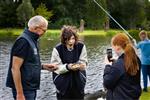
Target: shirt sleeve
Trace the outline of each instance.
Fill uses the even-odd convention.
[[[118,63],[113,64],[112,66],[110,65],[106,65],[104,70],[103,81],[104,85],[107,89],[111,89],[112,88],[116,85],[120,78],[123,74],[123,71],[120,69],[122,65]]]
[[[86,46],[84,45],[81,52],[79,59],[79,61],[77,62],[84,64],[86,65],[84,66],[86,66],[88,62],[87,57],[87,55]]]
[[[15,56],[25,59],[27,55],[28,52],[27,52],[29,49],[29,43],[27,42],[28,41],[22,38],[21,38],[17,40],[14,45],[12,50],[13,54],[11,55]]]
[[[136,46],[137,49],[139,49],[141,44],[140,41]]]
[[[57,64],[58,65],[58,69],[54,71],[55,73],[59,74],[63,74],[69,71],[66,66],[67,66],[67,64],[63,64],[58,52],[55,47],[52,52],[51,61],[51,63]]]

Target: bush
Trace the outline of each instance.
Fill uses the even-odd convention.
[[[16,11],[17,11],[18,23],[22,26],[26,26],[27,25],[27,21],[34,15],[34,8],[33,8],[31,3],[30,0],[22,0],[22,2],[18,7]]]
[[[78,26],[76,22],[72,20],[74,19],[67,17],[59,19],[56,23],[55,21],[55,25],[58,27],[62,27],[64,25],[69,25]]]
[[[1,36],[12,36],[13,35],[13,31],[12,31],[9,29],[4,29],[6,30],[1,30],[0,33]]]
[[[61,29],[62,26],[61,25],[57,25],[57,23],[49,23],[48,26],[49,29]]]
[[[147,31],[148,35],[149,39],[150,37],[150,31]]]
[[[36,15],[40,15],[47,19],[48,20],[53,16],[53,12],[52,11],[48,11],[48,8],[46,8],[45,4],[41,3],[38,7],[37,9],[36,7],[35,13]]]
[[[106,31],[106,36],[112,37],[114,35],[119,32],[122,32],[119,30],[110,30]]]
[[[134,39],[139,40],[140,40],[139,35],[140,30],[130,30],[128,31],[129,33]]]

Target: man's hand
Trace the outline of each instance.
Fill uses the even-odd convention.
[[[45,69],[49,71],[56,71],[54,70],[58,69],[58,65],[56,64],[43,64],[42,67],[43,65],[43,69]]]
[[[19,94],[21,93],[18,93],[16,99],[17,100],[25,100],[24,94],[23,93]]]

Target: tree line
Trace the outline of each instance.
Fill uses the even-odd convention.
[[[82,20],[84,20],[85,26],[86,28],[93,29],[102,29],[107,25],[109,25],[111,29],[112,28],[119,28],[114,22],[114,21],[107,16],[93,1],[94,0],[1,0],[0,3],[0,28],[16,27],[20,28],[25,27],[27,22],[32,16],[37,15],[41,15],[45,17],[49,22],[49,27],[52,28],[60,28],[63,24],[75,25],[79,27],[81,19]],[[129,29],[134,29],[141,28],[150,29],[150,1],[148,0],[96,0],[99,4],[111,14],[124,28]]]

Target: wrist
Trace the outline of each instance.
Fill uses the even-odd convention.
[[[66,68],[69,72],[70,71],[70,67],[69,64],[66,64]]]
[[[42,71],[44,69],[44,65],[42,63],[41,67]]]
[[[23,91],[19,90],[21,91],[17,91],[17,94],[22,95],[23,93]]]

